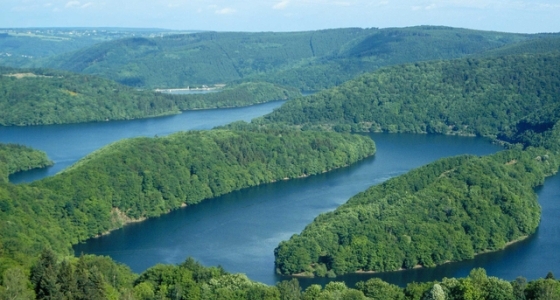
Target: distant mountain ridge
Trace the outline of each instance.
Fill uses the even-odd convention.
[[[382,66],[429,60],[457,58],[483,52],[539,37],[535,35],[491,32],[433,26],[378,29],[347,28],[300,32],[269,32],[253,33],[231,32],[206,32],[183,35],[173,35],[157,38],[130,38],[103,43],[50,59],[44,66],[105,77],[127,85],[139,87],[169,87],[259,80],[295,87],[304,90],[318,90],[337,85],[362,73],[373,71]]]

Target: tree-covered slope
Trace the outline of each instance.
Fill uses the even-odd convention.
[[[560,53],[509,56],[483,59],[465,59],[409,64],[386,68],[361,76],[335,88],[287,102],[283,106],[259,120],[257,124],[283,124],[307,127],[321,126],[340,131],[377,131],[458,134],[493,136],[512,128],[523,118],[536,111],[560,101]]]
[[[40,125],[128,119],[160,115],[179,112],[173,102],[172,97],[153,92],[141,92],[103,78],[66,72],[38,69],[20,69],[2,68],[0,78],[0,125]]]
[[[183,87],[193,85],[235,82],[250,80],[266,81],[298,88],[302,90],[316,90],[336,85],[364,72],[372,71],[382,66],[425,60],[456,58],[497,48],[508,44],[535,38],[537,35],[525,35],[428,26],[406,28],[372,29],[349,28],[302,32],[275,33],[271,32],[256,33],[210,32],[154,38],[136,38],[119,40],[101,44],[53,59],[45,66],[106,77],[127,85],[142,87]]]
[[[74,74],[69,72],[40,69],[16,69],[0,67],[0,125],[6,126],[17,125],[42,125],[131,119],[178,113],[182,110],[208,108],[241,106],[294,97],[300,94],[296,90],[277,86],[269,83],[248,83],[225,88],[222,92],[202,95],[171,95],[149,91],[139,91],[112,81],[95,76]]]
[[[212,92],[204,94],[200,94],[182,95],[174,100],[180,110],[219,108],[247,106],[271,101],[272,100],[283,100],[292,99],[302,95],[297,89],[286,87],[281,87],[270,83],[262,82],[247,82],[229,87],[225,87],[217,92]]]
[[[560,52],[560,34],[542,34],[537,38],[508,45],[496,49],[484,52],[475,56],[479,57],[496,57],[508,55],[527,54],[547,53],[552,52]]]
[[[18,172],[38,168],[43,168],[51,165],[54,163],[49,160],[46,154],[42,151],[36,150],[25,146],[13,144],[0,144],[0,181],[6,181],[8,176],[9,175]]]
[[[132,37],[142,37],[159,36],[172,34],[187,33],[184,31],[177,31],[161,29],[137,28],[97,28],[93,27],[83,28],[60,27],[56,28],[40,27],[42,28],[4,28],[0,29],[0,65],[15,67],[33,67],[39,64],[45,58],[74,51],[91,46],[95,44],[117,39]]]
[[[325,55],[352,40],[375,30],[351,29],[337,29],[311,32],[277,33],[269,32],[258,33],[212,32],[169,36],[161,38],[131,38],[100,44],[53,60],[48,66],[77,72],[100,75],[128,85],[147,87],[183,87],[193,85],[223,83],[242,78],[248,75],[267,72],[290,66],[302,60]]]
[[[437,26],[419,26],[421,27],[397,28],[391,28],[383,29],[373,33],[362,39],[353,41],[333,54],[322,57],[311,62],[269,74],[260,76],[270,82],[297,87],[303,90],[320,90],[338,85],[361,74],[374,71],[381,67],[413,62],[458,58],[485,52],[522,41],[531,40],[540,35],[524,35],[479,31]]]
[[[443,159],[369,189],[355,196],[335,211],[319,216],[302,233],[279,245],[275,252],[277,271],[286,274],[305,272],[322,276],[360,271],[385,271],[433,265],[471,258],[476,253],[503,248],[507,243],[534,232],[539,224],[540,212],[533,188],[543,182],[544,177],[556,172],[560,164],[560,79],[558,75],[560,55],[555,53],[511,56],[488,59],[465,59],[446,62],[420,63],[389,68],[360,77],[334,89],[291,101],[269,115],[255,122],[252,126],[276,126],[280,124],[345,131],[382,130],[391,132],[444,133],[487,135],[518,145],[516,149],[481,158],[467,156]]]
[[[239,189],[280,180],[315,174],[348,165],[374,153],[375,147],[372,141],[367,137],[331,133],[271,132],[244,132],[213,130],[213,131],[177,133],[163,138],[138,138],[121,141],[96,151],[60,174],[29,184],[16,185],[5,183],[0,184],[0,242],[3,259],[26,263],[29,257],[36,255],[47,245],[60,253],[68,253],[71,245],[121,226],[127,222],[160,215],[183,205],[189,205]]]
[[[473,258],[476,253],[504,248],[507,243],[531,234],[536,230],[540,220],[540,209],[533,188],[543,183],[545,177],[557,171],[560,162],[556,153],[540,148],[525,151],[511,150],[481,158],[469,156],[442,159],[362,192],[334,211],[318,216],[300,235],[295,235],[288,241],[281,243],[275,251],[277,271],[283,274],[306,272],[324,276],[328,273],[341,274],[359,271],[389,271],[420,266],[433,266],[447,262]]]

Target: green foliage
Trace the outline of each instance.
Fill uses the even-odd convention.
[[[3,284],[0,288],[0,299],[5,300],[17,299],[20,300],[25,300],[36,299],[32,289],[30,289],[30,283],[26,273],[24,269],[20,267],[14,267],[5,271],[3,275]]]
[[[213,131],[177,133],[164,138],[137,138],[118,142],[95,152],[61,173],[34,183],[18,185],[0,184],[0,240],[4,248],[4,255],[22,263],[49,244],[57,253],[69,253],[71,245],[119,227],[128,222],[161,215],[184,205],[189,205],[236,190],[274,181],[316,174],[348,165],[374,153],[375,147],[372,141],[367,137],[327,133],[316,134],[309,132],[261,132],[214,130]]]
[[[102,78],[86,75],[79,75],[67,72],[38,69],[13,69],[0,67],[0,125],[8,126],[15,125],[40,125],[133,119],[178,113],[182,110],[210,108],[243,106],[300,96],[299,92],[293,89],[280,87],[269,83],[246,83],[229,87],[220,92],[196,95],[172,95],[149,91],[140,91]]]
[[[536,111],[544,112],[546,108],[559,102],[560,88],[560,77],[557,72],[560,67],[560,54],[539,54],[533,55],[512,56],[487,59],[465,59],[411,64],[387,68],[357,78],[335,88],[287,102],[280,108],[259,120],[258,124],[279,123],[306,127],[313,126],[326,126],[338,131],[374,131],[453,134],[493,136],[514,128],[521,119]]]
[[[102,76],[132,86],[157,88],[168,88],[207,84],[225,83],[240,79],[253,74],[265,73],[299,64],[302,60],[311,59],[316,56],[323,56],[352,40],[364,36],[373,30],[352,28],[307,32],[279,33],[232,33],[207,32],[183,35],[176,35],[159,38],[132,38],[108,42],[56,58],[49,63],[49,67]]]
[[[360,291],[367,297],[373,299],[378,299],[380,300],[385,299],[404,300],[405,296],[402,290],[398,286],[387,283],[378,278],[374,278],[364,282],[357,282],[356,288]]]
[[[512,44],[482,53],[475,56],[486,57],[498,57],[508,55],[525,54],[534,53],[532,54],[539,53],[556,52],[560,51],[560,35],[556,34],[540,34],[538,38],[533,39]]]
[[[449,261],[457,261],[471,258],[477,253],[501,249],[508,243],[533,233],[539,224],[540,210],[533,188],[543,183],[544,178],[557,170],[560,162],[551,152],[543,149],[529,149],[525,151],[512,150],[485,157],[462,156],[440,160],[383,183],[355,196],[334,211],[320,215],[299,235],[295,235],[288,241],[282,242],[275,250],[277,272],[284,274],[292,274],[315,269],[322,265],[338,274],[359,271],[388,271],[411,268],[418,265],[429,267]]]
[[[539,300],[543,299],[555,300],[560,299],[560,283],[553,279],[542,279],[542,278],[529,283],[525,289],[525,293],[526,299],[539,299]]]
[[[141,87],[182,87],[194,85],[248,81],[266,81],[303,90],[317,90],[337,85],[365,72],[370,72],[382,66],[425,60],[457,58],[497,48],[505,45],[538,37],[537,35],[527,35],[489,32],[443,27],[421,26],[408,28],[368,29],[352,28],[299,32],[274,33],[268,32],[259,33],[213,32],[169,36],[161,38],[131,38],[99,44],[70,54],[62,55],[48,62],[45,66],[82,73],[99,75],[127,85]]]
[[[98,77],[79,75],[66,72],[37,69],[22,69],[0,68],[0,125],[41,125],[129,119],[175,113],[179,112],[171,95],[164,95],[159,93],[144,91],[137,91],[131,88]]]
[[[157,29],[127,28],[71,28],[67,27],[63,28],[42,28],[3,28],[0,34],[0,65],[16,67],[27,67],[37,65],[46,57],[58,55],[94,45],[95,44],[116,39],[135,36],[149,36],[175,34],[182,33],[177,31]]]
[[[10,144],[0,144],[0,182],[7,181],[8,175],[18,172],[38,168],[42,168],[53,165],[53,162],[48,159],[46,153],[22,145]]]
[[[217,92],[202,94],[183,95],[174,100],[177,106],[180,110],[236,107],[253,105],[260,103],[268,102],[272,100],[285,100],[301,96],[300,92],[293,88],[284,88],[273,84],[262,82],[246,82],[231,87],[227,87]]]
[[[560,102],[557,102],[543,107],[530,114],[522,119],[513,127],[498,134],[498,139],[513,143],[522,144],[526,146],[544,147],[553,150],[560,150]]]

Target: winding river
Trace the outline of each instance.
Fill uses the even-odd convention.
[[[137,273],[158,263],[178,263],[191,256],[206,265],[222,265],[227,271],[246,273],[251,279],[270,284],[286,278],[274,274],[273,251],[279,242],[300,231],[320,213],[332,210],[360,191],[417,167],[443,157],[467,153],[484,155],[500,151],[499,147],[479,138],[430,135],[395,134],[371,134],[378,147],[376,155],[346,168],[315,176],[249,188],[178,210],[164,216],[129,225],[108,235],[75,246],[76,253],[107,255],[130,266]],[[32,127],[0,127],[0,142],[16,142],[46,151],[56,165],[46,170],[19,173],[10,178],[12,182],[26,182],[54,174],[87,154],[111,142],[127,137],[164,135],[181,130],[210,128],[237,120],[247,120],[266,113],[279,106],[283,102],[274,102],[245,108],[193,111],[174,116],[130,121]],[[543,207],[542,221],[538,232],[528,239],[509,247],[503,251],[481,255],[470,261],[448,264],[435,268],[376,274],[346,275],[333,280],[343,280],[350,286],[374,276],[402,286],[409,282],[434,280],[454,276],[465,276],[474,267],[485,267],[489,275],[511,280],[520,275],[530,279],[545,276],[548,270],[560,274],[560,258],[556,251],[560,246],[560,205],[556,202],[560,197],[560,175],[547,179],[545,186],[538,190],[540,203]],[[333,279],[303,278],[299,280],[304,287],[314,283],[324,284]]]

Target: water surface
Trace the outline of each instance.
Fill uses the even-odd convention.
[[[320,213],[333,210],[355,194],[383,181],[440,158],[466,153],[484,155],[498,151],[500,148],[483,139],[432,135],[394,134],[372,134],[378,149],[375,156],[348,167],[312,177],[280,182],[242,190],[173,212],[167,215],[127,226],[106,236],[88,241],[75,247],[76,254],[85,253],[107,255],[130,266],[134,271],[139,272],[158,263],[181,263],[186,257],[191,256],[205,265],[220,265],[230,272],[246,273],[251,279],[270,284],[285,279],[275,274],[273,251],[280,241],[288,239],[293,234],[298,233]],[[317,281],[301,281],[305,285]]]
[[[15,183],[28,182],[53,175],[71,165],[88,154],[110,143],[126,138],[142,136],[153,137],[157,135],[162,136],[179,131],[208,129],[240,120],[247,121],[270,112],[286,101],[275,101],[257,105],[239,108],[217,109],[186,111],[180,114],[153,118],[124,121],[97,122],[74,124],[39,126],[15,127],[0,127],[0,143],[14,143],[26,145],[46,152],[50,159],[56,163],[53,167],[17,173],[10,176],[10,182]]]
[[[433,268],[426,268],[394,272],[390,272],[375,274],[350,274],[339,277],[335,280],[345,281],[349,286],[354,286],[356,282],[366,280],[373,277],[378,277],[384,280],[404,287],[407,283],[440,280],[445,277],[466,277],[473,268],[484,268],[489,276],[495,276],[510,281],[520,276],[532,280],[545,277],[550,270],[555,274],[560,274],[560,257],[558,253],[560,246],[560,173],[546,179],[544,186],[538,188],[537,191],[542,209],[541,223],[536,233],[524,240],[508,247],[504,250],[480,255],[471,260],[446,264]],[[304,287],[313,283],[325,285],[330,279],[316,278],[308,279],[299,279]]]
[[[173,212],[167,215],[140,223],[131,224],[106,236],[76,246],[74,251],[111,256],[116,260],[127,264],[138,273],[157,263],[178,263],[191,256],[208,266],[221,264],[227,271],[246,273],[251,279],[270,284],[287,278],[274,274],[273,251],[279,242],[299,232],[319,214],[334,209],[355,194],[383,181],[440,158],[464,153],[484,155],[501,150],[484,139],[433,135],[392,134],[372,134],[379,150],[375,156],[348,167],[312,177],[274,183],[239,191]],[[249,120],[267,113],[284,103],[280,101],[241,108],[191,111],[178,115],[139,120],[46,126],[16,127],[0,127],[0,142],[20,143],[45,151],[57,164],[49,169],[18,173],[10,178],[12,182],[27,182],[54,174],[95,150],[120,139],[138,136],[161,136],[182,130],[207,129],[239,120]],[[352,286],[357,281],[375,277],[403,286],[408,282],[438,280],[444,277],[466,276],[473,267],[485,267],[490,275],[510,280],[520,275],[533,279],[544,276],[549,270],[560,275],[560,258],[556,250],[560,248],[560,175],[548,178],[544,186],[538,190],[540,202],[543,208],[542,221],[537,234],[502,251],[478,256],[474,260],[448,264],[435,268],[376,274],[358,275],[352,274],[336,278]],[[324,284],[333,279],[299,279],[303,287],[313,283]]]

